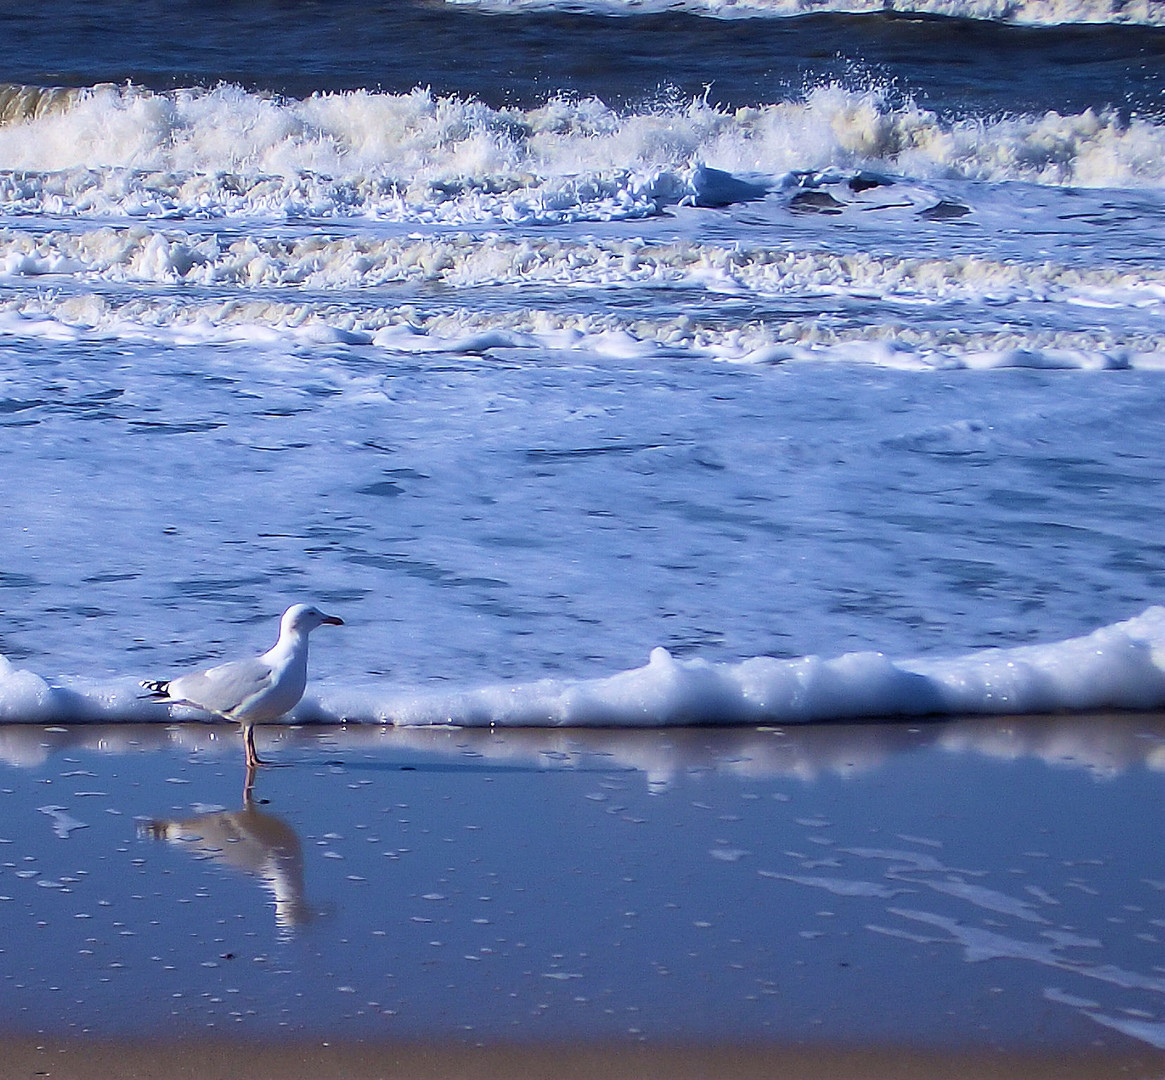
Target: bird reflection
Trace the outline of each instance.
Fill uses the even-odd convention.
[[[244,805],[240,810],[211,812],[186,819],[153,820],[144,824],[141,831],[152,838],[185,845],[193,855],[220,862],[257,878],[274,897],[276,925],[283,931],[291,932],[311,919],[312,913],[305,899],[302,849],[299,837],[284,819],[256,807],[248,791],[244,795]]]

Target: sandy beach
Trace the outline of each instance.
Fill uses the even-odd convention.
[[[1160,1075],[1160,1055],[1132,1050],[1122,1052],[1083,1050],[1049,1054],[967,1053],[922,1053],[910,1047],[850,1050],[827,1047],[800,1049],[736,1046],[497,1046],[473,1048],[427,1045],[274,1044],[209,1040],[179,1043],[56,1042],[51,1040],[7,1039],[3,1044],[5,1078],[50,1076],[67,1080],[103,1080],[114,1075],[134,1080],[228,1080],[260,1076],[291,1080],[321,1080],[332,1077],[353,1080],[504,1080],[517,1077],[571,1080],[600,1077],[646,1080],[894,1080],[918,1080],[956,1075],[967,1080],[1097,1080],[1114,1077],[1150,1077]]]
[[[1161,1075],[1164,716],[1152,713],[893,724],[647,731],[261,728],[259,750],[272,761],[245,798],[240,736],[226,725],[2,726],[0,730],[1,1023],[6,1076],[131,1077],[863,1076],[1063,1077]]]

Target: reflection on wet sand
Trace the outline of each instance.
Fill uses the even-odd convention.
[[[869,774],[897,756],[936,747],[953,754],[977,754],[999,761],[1037,759],[1052,767],[1088,770],[1099,778],[1114,777],[1137,765],[1165,773],[1165,713],[1099,713],[1005,718],[979,717],[912,724],[902,722],[761,727],[713,727],[660,729],[478,729],[369,726],[269,727],[267,732],[287,750],[300,750],[312,760],[343,758],[372,751],[411,760],[412,754],[454,759],[462,769],[500,764],[560,770],[602,765],[642,772],[653,787],[665,786],[690,769],[708,769],[749,778],[787,778],[810,782],[821,776]],[[19,766],[37,767],[54,754],[77,748],[114,754],[142,753],[165,748],[216,756],[229,754],[233,746],[224,726],[205,724],[145,725],[118,724],[57,727],[0,724],[0,761]]]
[[[8,826],[0,831],[0,915],[38,927],[35,939],[0,941],[0,972],[16,990],[6,1015],[57,1030],[152,1031],[161,1023],[262,1035],[316,1031],[382,1038],[609,1037],[614,1032],[776,1040],[918,1041],[936,1045],[1097,1047],[1116,1058],[1163,1048],[1159,816],[1165,757],[1165,715],[1096,714],[906,723],[633,730],[269,727],[290,767],[262,772],[257,790],[278,808],[237,791],[236,735],[228,725],[0,726]],[[312,870],[313,904],[305,896],[305,860]]]
[[[276,925],[288,933],[311,919],[312,912],[305,900],[303,856],[299,837],[287,822],[272,813],[258,809],[249,797],[239,811],[220,810],[183,819],[152,820],[139,827],[141,835],[183,846],[196,858],[213,860],[255,877],[274,896]]]

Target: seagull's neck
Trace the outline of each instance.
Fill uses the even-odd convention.
[[[309,641],[308,633],[300,631],[286,631],[281,631],[279,639],[271,649],[262,657],[273,666],[281,666],[298,662],[306,663]]]

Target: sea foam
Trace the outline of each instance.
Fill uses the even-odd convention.
[[[1153,607],[1136,618],[1058,643],[982,650],[951,659],[891,660],[879,652],[853,653],[832,659],[755,657],[731,664],[676,658],[662,648],[653,649],[647,665],[604,678],[580,680],[551,679],[449,690],[403,689],[357,683],[316,687],[288,718],[288,722],[531,727],[652,727],[712,724],[800,723],[876,717],[915,717],[966,714],[1015,715],[1110,708],[1146,710],[1165,707],[1165,607]],[[53,683],[0,657],[0,718],[8,722],[167,721],[172,714],[139,696],[134,679],[92,686],[79,679]],[[195,710],[175,709],[176,719],[198,719]]]
[[[1165,277],[1153,265],[1080,266],[980,256],[912,257],[883,253],[786,250],[757,243],[717,244],[682,238],[513,235],[497,230],[468,234],[245,236],[146,222],[75,230],[0,231],[0,282],[24,286],[0,301],[0,336],[68,340],[110,336],[186,343],[341,342],[388,354],[479,353],[495,350],[584,351],[609,356],[616,340],[622,355],[685,355],[755,366],[820,357],[902,369],[995,368],[1119,369],[1160,367],[1165,340],[1145,314],[1160,309]],[[821,297],[823,311],[847,296],[859,303],[933,308],[952,303],[986,303],[995,310],[1026,303],[1041,311],[1051,302],[1108,311],[1114,318],[1032,326],[983,322],[952,336],[944,325],[918,320],[908,331],[867,318],[847,327],[815,314],[729,326],[670,313],[658,318],[639,308],[560,312],[540,306],[427,311],[414,304],[373,300],[345,308],[339,296],[384,288],[431,284],[457,288],[529,286],[592,292],[633,289],[764,297]],[[153,297],[133,291],[142,284],[239,290],[245,295],[223,299],[190,289]],[[46,289],[57,281],[102,283],[105,295]],[[1118,338],[1109,327],[1118,312],[1134,328]],[[252,289],[281,290],[261,298],[246,295]]]
[[[360,288],[433,282],[456,287],[534,284],[603,287],[709,288],[767,296],[860,294],[938,302],[989,297],[995,303],[1034,300],[1110,306],[1156,304],[1165,296],[1165,274],[1153,267],[1125,266],[1084,269],[1045,262],[1022,263],[979,256],[904,258],[893,254],[796,252],[760,245],[631,239],[511,237],[497,232],[378,237],[313,235],[286,239],[193,234],[144,224],[82,231],[48,230],[33,235],[0,229],[0,279],[75,274],[109,283],[273,286],[300,285],[313,289]]]
[[[447,0],[499,13],[553,10],[585,11],[608,16],[641,15],[650,12],[676,11],[716,18],[790,18],[811,14],[884,14],[888,11],[905,15],[938,16],[1008,23],[1018,25],[1053,25],[1099,23],[1122,23],[1138,25],[1165,25],[1165,11],[1153,0]]]
[[[1161,184],[1165,128],[1148,120],[1089,110],[1071,115],[947,118],[908,101],[896,105],[882,89],[854,90],[834,84],[814,87],[797,99],[732,110],[702,100],[622,112],[594,99],[554,98],[536,109],[492,108],[479,101],[437,96],[424,89],[401,95],[359,91],[319,94],[300,100],[255,94],[234,86],[155,92],[131,86],[99,86],[77,90],[8,87],[0,96],[0,212],[81,217],[354,217],[447,224],[608,220],[647,216],[683,201],[739,201],[800,172],[871,169],[917,178],[1016,181],[1045,185],[1155,189]]]

